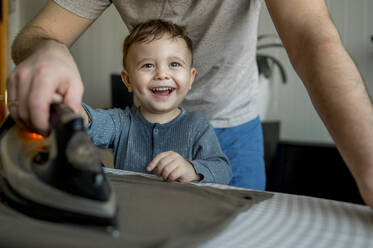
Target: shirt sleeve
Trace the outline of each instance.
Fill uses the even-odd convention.
[[[232,177],[232,171],[231,166],[228,159],[222,151],[218,140],[212,126],[206,118],[205,123],[199,131],[200,135],[195,142],[193,148],[193,160],[190,161],[193,165],[197,173],[203,175],[201,182],[205,183],[209,183],[228,184]]]
[[[82,102],[82,105],[86,112],[90,120],[88,125],[86,127],[87,132],[90,137],[95,145],[101,148],[107,149],[108,148],[112,148],[115,140],[125,124],[124,122],[125,118],[125,113],[120,109],[111,109],[107,110],[99,109],[94,109]]]
[[[95,19],[101,15],[104,11],[106,8],[110,6],[111,2],[110,0],[54,0],[55,3],[67,10],[81,17],[87,18],[90,19]]]

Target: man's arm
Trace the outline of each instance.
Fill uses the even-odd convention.
[[[40,47],[40,43],[46,40],[52,40],[63,44],[69,48],[88,27],[92,24],[94,20],[80,17],[66,10],[55,3],[54,1],[50,0],[46,4],[38,14],[17,36],[12,46],[12,57],[15,63],[18,64]]]
[[[34,19],[23,29],[14,42],[12,48],[12,56],[17,66],[7,79],[8,101],[12,101],[18,103],[10,105],[9,109],[10,113],[17,123],[28,128],[46,134],[49,128],[49,106],[55,93],[62,95],[65,103],[78,112],[83,92],[83,84],[77,67],[68,49],[83,32],[95,21],[77,16],[61,7],[52,1],[48,1],[46,5]]]
[[[373,208],[373,109],[360,74],[357,68],[343,46],[335,26],[330,19],[325,2],[321,0],[288,0],[284,1],[266,0],[267,7],[294,67],[308,91],[314,106],[330,133],[356,181],[363,198],[369,206]]]

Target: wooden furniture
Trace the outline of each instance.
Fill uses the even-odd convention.
[[[6,114],[5,97],[5,91],[6,77],[8,72],[9,64],[9,53],[8,55],[9,47],[8,43],[9,37],[8,32],[9,16],[8,12],[9,12],[9,0],[0,0],[0,123],[4,119]]]
[[[336,147],[333,145],[299,142],[291,142],[281,141],[277,144],[276,153],[271,164],[271,169],[269,174],[267,174],[268,179],[267,190],[279,192],[310,196],[354,203],[363,204],[363,202],[354,179]]]

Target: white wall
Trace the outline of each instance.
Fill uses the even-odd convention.
[[[71,50],[81,72],[81,74],[85,87],[85,91],[83,100],[94,107],[100,107],[102,108],[111,107],[111,99],[110,74],[113,73],[119,74],[122,69],[122,45],[124,38],[128,35],[128,31],[114,6],[110,6],[95,22],[86,32],[74,45]]]
[[[92,106],[105,108],[111,106],[110,73],[120,73],[122,68],[121,63],[122,52],[121,49],[122,43],[128,32],[115,8],[111,5],[103,14],[81,37],[74,45],[71,50],[74,57],[80,70],[85,88],[83,100]],[[12,10],[10,16],[10,38],[12,42],[18,33],[37,13],[48,0],[12,0],[11,3]]]
[[[111,103],[110,94],[110,73],[120,73],[121,67],[121,48],[123,39],[128,33],[114,7],[110,7],[79,40],[72,48],[72,53],[78,64],[85,86],[84,101],[95,107],[110,107]],[[331,143],[332,140],[311,104],[306,91],[291,66],[284,50],[277,49],[269,52],[281,59],[286,68],[288,76],[288,83],[283,86],[280,82],[277,74],[270,83],[272,90],[272,97],[275,101],[270,107],[268,114],[268,119],[281,119],[281,139],[285,140],[322,142]],[[357,64],[366,82],[371,96],[373,95],[373,66],[373,43],[369,40],[373,32],[373,15],[369,15],[373,10],[373,2],[369,0],[326,0],[331,15],[341,35],[343,42]],[[11,39],[37,12],[47,0],[12,0],[14,11],[11,15]],[[264,3],[260,20],[259,33],[276,33],[275,29],[267,12]]]
[[[281,84],[277,74],[271,81],[270,86],[273,100],[270,104],[268,114],[268,119],[277,120],[281,120],[281,140],[302,141],[332,143],[332,139],[318,116],[311,103],[307,93],[301,81],[294,71],[284,50],[278,49],[273,49],[268,51],[282,61],[286,69],[288,76],[288,83],[285,85]],[[370,0],[358,0],[354,1],[346,0],[328,0],[327,3],[330,14],[342,38],[344,44],[361,72],[371,96],[373,96],[373,86],[372,82],[373,78],[373,44],[370,40],[370,36],[373,35],[373,16],[368,14],[373,12],[373,2]],[[260,18],[259,31],[260,34],[269,33],[277,33],[266,9],[264,4]]]
[[[33,18],[44,5],[47,1],[48,0],[9,0],[10,4],[10,10],[9,21],[10,23],[9,32],[10,43],[11,45],[15,37],[24,26]],[[11,66],[13,69],[14,65],[12,62]]]

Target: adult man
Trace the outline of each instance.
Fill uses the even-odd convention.
[[[255,64],[255,50],[256,30],[261,0],[213,1],[161,1],[118,1],[113,2],[129,28],[145,19],[161,18],[185,25],[190,36],[195,44],[195,66],[199,72],[192,90],[184,102],[185,108],[202,110],[209,118],[217,131],[223,149],[231,161],[234,177],[235,185],[262,189],[264,182],[264,167],[262,162],[260,149],[251,149],[252,154],[246,156],[244,149],[248,139],[258,141],[255,145],[259,148],[261,140],[256,108],[257,74]],[[371,152],[373,145],[373,109],[358,70],[342,45],[337,30],[331,21],[324,0],[288,0],[284,1],[266,0],[266,4],[293,65],[306,87],[314,105],[331,134],[357,182],[364,199],[369,205],[373,206],[373,156]],[[48,2],[46,6],[39,14],[21,33],[16,40],[13,47],[13,58],[18,65],[8,79],[9,107],[11,114],[19,124],[45,133],[48,129],[48,121],[49,104],[52,100],[53,93],[58,93],[64,96],[64,101],[78,111],[83,91],[83,85],[77,68],[68,49],[74,42],[104,10],[111,1],[106,0],[86,1],[55,0]],[[235,137],[235,140],[225,140],[226,137]],[[260,179],[253,185],[249,184],[256,179]],[[231,143],[239,146],[229,147]]]

